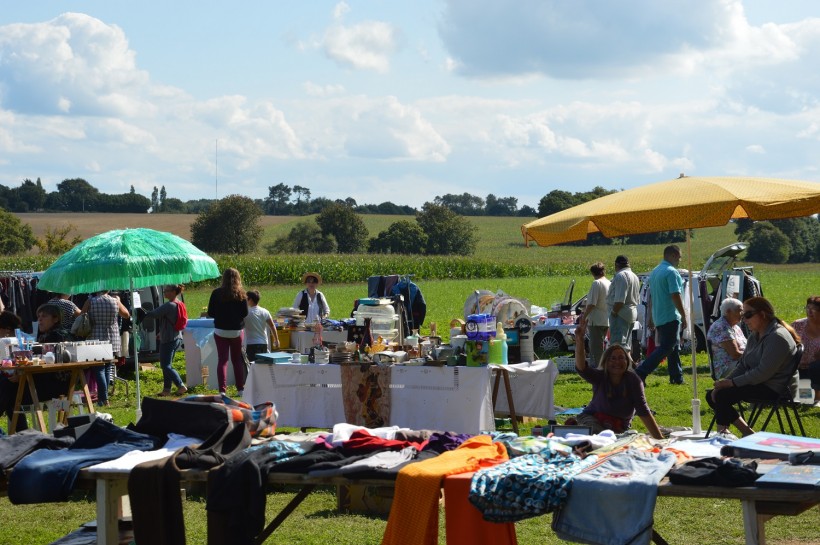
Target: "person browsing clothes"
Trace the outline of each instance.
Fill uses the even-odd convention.
[[[616,433],[622,433],[628,429],[635,414],[641,419],[650,435],[658,440],[663,438],[661,431],[651,412],[646,400],[643,382],[633,369],[633,363],[629,354],[623,346],[615,344],[608,347],[604,352],[601,358],[600,368],[594,369],[587,364],[584,345],[584,337],[586,330],[586,325],[582,323],[576,329],[576,349],[575,360],[576,368],[580,376],[593,386],[593,398],[576,420],[579,425],[589,426],[593,435],[609,428]]]
[[[738,413],[735,408],[736,402],[754,400],[776,400],[787,387],[794,393],[797,387],[797,372],[792,372],[793,367],[792,360],[796,352],[800,338],[792,327],[777,317],[771,303],[763,297],[753,297],[743,302],[742,318],[751,333],[742,357],[729,377],[715,382],[714,389],[706,391],[706,401],[714,410],[718,433],[727,433],[729,425],[734,424],[744,437],[755,432]]]
[[[305,285],[305,289],[301,290],[296,296],[292,307],[300,309],[305,316],[308,324],[319,322],[323,319],[328,317],[330,313],[330,309],[323,293],[316,288],[322,284],[322,278],[317,272],[307,272],[302,277],[302,281]]]
[[[112,296],[107,290],[99,292],[88,298],[81,311],[89,314],[93,325],[89,340],[98,340],[110,342],[112,346],[112,352],[115,359],[125,354],[122,348],[118,317],[130,318],[130,314],[118,297]],[[96,366],[91,370],[97,384],[97,400],[99,406],[109,406],[108,395],[109,379],[112,372],[112,366],[109,362],[102,366]]]

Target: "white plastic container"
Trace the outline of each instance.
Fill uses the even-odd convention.
[[[814,393],[809,379],[799,379],[798,386],[795,401],[798,402],[811,405],[814,403]]]

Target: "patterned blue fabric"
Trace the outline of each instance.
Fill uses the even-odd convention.
[[[493,522],[513,522],[555,511],[563,505],[570,490],[573,476],[596,462],[598,456],[589,456],[583,460],[572,454],[568,455],[549,445],[539,453],[520,456],[502,464],[476,472],[471,482],[469,497],[470,502],[482,512],[485,520]]]

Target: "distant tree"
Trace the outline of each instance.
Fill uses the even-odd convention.
[[[5,210],[0,210],[0,254],[7,255],[18,254],[29,250],[34,246],[36,239],[30,225],[21,222],[19,218],[13,214]]]
[[[198,199],[192,200],[185,201],[185,205],[188,213],[194,214],[198,214],[206,210],[216,201],[212,199]]]
[[[163,212],[164,212],[165,204],[166,198],[167,200],[167,195],[165,186],[163,185],[160,190],[158,204],[158,211]]]
[[[539,217],[547,216],[579,204],[579,199],[569,192],[561,190],[553,190],[546,195],[539,201],[538,212]]]
[[[322,212],[325,208],[336,203],[332,200],[325,197],[318,197],[311,200],[308,207],[306,214],[318,214]]]
[[[201,211],[191,226],[192,243],[204,251],[217,253],[238,254],[254,252],[258,247],[264,231],[259,221],[263,211],[248,197],[237,195],[230,195],[213,203],[207,210]]]
[[[518,216],[523,217],[538,217],[538,211],[532,207],[528,205],[524,205],[519,209]]]
[[[337,203],[328,206],[316,217],[316,221],[324,235],[331,235],[336,239],[339,253],[354,253],[363,250],[368,237],[368,230],[360,216],[353,211],[351,207]]]
[[[305,220],[296,224],[287,235],[278,238],[273,243],[265,246],[269,253],[334,253],[337,249],[337,243],[335,238],[330,235],[323,234],[320,227],[315,221]]]
[[[39,250],[41,254],[54,255],[59,255],[64,253],[72,248],[83,240],[77,233],[69,240],[72,231],[76,231],[76,226],[70,223],[62,226],[53,228],[47,224],[45,235],[36,239],[34,244]]]
[[[163,213],[175,214],[186,213],[188,212],[187,206],[184,202],[177,198],[170,197],[163,200]]]
[[[159,212],[160,205],[159,200],[159,193],[158,189],[155,185],[151,194],[150,204],[152,212],[155,213]]]
[[[293,192],[296,196],[296,201],[292,206],[292,213],[299,215],[305,215],[309,213],[311,192],[309,188],[296,185],[293,188]]]
[[[25,209],[33,211],[42,209],[45,203],[47,193],[43,188],[39,177],[35,183],[28,179],[24,180],[21,185],[17,190],[17,198],[20,205],[25,205]],[[15,207],[16,210],[23,211],[19,208]]]
[[[625,237],[625,244],[642,244],[646,245],[655,244],[669,244],[686,240],[686,230],[676,230],[674,231],[666,231],[655,233],[638,234]]]
[[[747,252],[747,260],[756,262],[769,263],[785,263],[789,260],[790,248],[789,239],[778,229],[770,222],[765,221],[760,222],[756,222],[752,228],[746,235],[749,245]]]
[[[754,224],[754,221],[747,218],[741,218],[736,220],[735,221],[735,234],[738,238],[738,240],[746,240],[745,236],[752,228]]]
[[[413,222],[406,220],[403,220],[392,223],[386,230],[381,232],[374,238],[370,239],[368,246],[368,253],[413,254],[423,253],[426,249],[428,236],[417,222]]]
[[[816,217],[804,217],[773,221],[772,224],[784,234],[790,243],[789,263],[795,263],[816,262],[817,260],[815,251],[817,240],[820,239],[820,223]]]
[[[485,214],[491,216],[515,216],[517,213],[517,197],[509,197],[501,198],[497,197],[493,194],[488,194],[485,203]]]
[[[136,192],[133,184],[132,186],[131,184],[129,193],[131,194],[135,194]]]
[[[107,194],[101,193],[96,200],[96,205],[99,210],[112,213],[146,213],[152,204],[147,197],[136,193],[112,194]]]
[[[79,178],[73,179],[65,179],[56,186],[60,197],[59,203],[64,211],[91,211],[96,210],[96,200],[99,195],[99,190],[83,179]]]
[[[265,201],[265,212],[270,215],[285,215],[289,214],[291,209],[290,200],[292,192],[291,188],[283,183],[280,183],[269,187],[269,194]]]
[[[477,239],[473,224],[464,217],[457,214],[447,207],[428,202],[424,204],[421,212],[417,215],[416,220],[421,228],[428,238],[424,253],[431,255],[473,255],[477,246]]]
[[[461,195],[449,194],[442,196],[435,196],[433,204],[445,207],[457,214],[464,215],[482,215],[484,212],[485,203],[483,198],[465,192]]]

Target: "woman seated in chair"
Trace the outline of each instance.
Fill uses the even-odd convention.
[[[804,350],[799,367],[800,378],[809,378],[814,394],[814,407],[820,407],[820,296],[810,296],[807,300],[805,309],[807,317],[793,321],[792,326],[802,339]]]
[[[634,371],[634,364],[626,350],[621,345],[611,345],[604,351],[597,368],[590,367],[586,361],[584,342],[586,324],[581,324],[575,329],[576,341],[576,368],[580,376],[593,386],[593,398],[576,420],[579,425],[589,426],[594,435],[606,429],[619,433],[626,431],[629,427],[633,418],[636,414],[643,422],[651,436],[657,439],[663,439],[662,434],[647,404],[642,380]]]
[[[727,378],[716,381],[713,390],[706,390],[706,401],[714,410],[718,433],[727,433],[730,424],[734,424],[744,437],[755,432],[735,409],[735,404],[741,401],[759,400],[764,401],[775,401],[788,392],[796,392],[797,376],[793,361],[800,339],[794,329],[777,317],[771,303],[763,297],[754,297],[743,302],[742,318],[751,332],[744,352],[736,367]]]
[[[720,305],[721,317],[710,326],[706,339],[711,343],[711,354],[712,376],[716,381],[727,377],[735,367],[745,349],[747,341],[745,336],[739,326],[743,305],[737,298],[726,298]]]
[[[37,342],[44,343],[57,343],[69,340],[69,333],[61,328],[62,316],[60,308],[53,304],[44,304],[37,309],[38,329]],[[35,387],[40,401],[45,401],[67,394],[70,373],[65,372],[33,374]],[[9,376],[0,376],[0,416],[5,413],[11,418],[13,414],[19,379],[17,374]],[[27,428],[26,417],[18,418],[16,432]],[[32,400],[29,391],[25,390],[22,404],[31,404]]]

